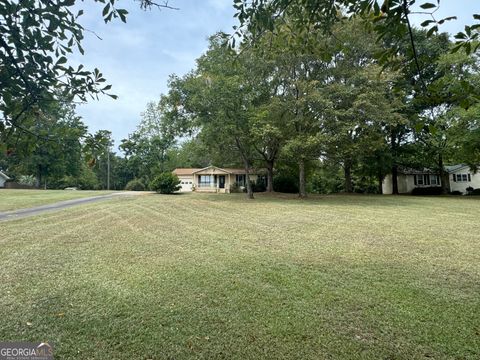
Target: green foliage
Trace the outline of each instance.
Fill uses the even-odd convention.
[[[134,179],[130,181],[129,181],[125,187],[125,190],[134,191],[143,191],[145,190],[145,186],[143,182],[139,179]]]
[[[23,185],[34,186],[35,184],[35,176],[31,175],[20,175],[18,179],[18,183]]]
[[[178,177],[174,174],[170,172],[165,172],[160,174],[153,179],[150,184],[150,189],[159,193],[164,194],[172,194],[177,191],[181,189],[180,181]]]
[[[295,177],[291,175],[283,174],[279,174],[273,177],[273,186],[276,192],[289,193],[298,193],[299,189],[298,184],[298,178]]]

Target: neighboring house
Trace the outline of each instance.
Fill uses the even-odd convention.
[[[466,189],[470,187],[474,189],[480,188],[480,172],[474,173],[470,170],[469,165],[459,164],[460,165],[447,166],[445,167],[449,174],[450,192],[457,191],[464,193],[466,193]]]
[[[430,169],[425,168],[420,170],[402,167],[400,167],[398,171],[398,190],[400,194],[411,193],[414,188],[423,187],[436,187],[441,186],[441,181],[440,174]],[[480,173],[472,173],[467,165],[455,165],[451,166],[445,166],[445,169],[449,175],[449,180],[447,186],[449,192],[458,191],[466,194],[466,188],[470,187],[474,188],[480,188]],[[383,194],[392,194],[392,177],[390,173],[385,178],[382,185]]]
[[[1,188],[5,187],[5,182],[10,179],[7,175],[0,171],[0,188]]]
[[[397,180],[398,184],[398,190],[400,194],[407,193],[411,193],[414,188],[419,187],[436,187],[441,185],[441,182],[439,174],[429,169],[425,168],[420,170],[409,168],[403,167],[399,167],[398,172]],[[382,186],[383,194],[392,194],[393,190],[392,175],[390,174],[385,177]]]
[[[208,192],[229,193],[232,185],[236,184],[241,188],[245,186],[246,182],[246,173],[244,169],[228,168],[221,168],[213,166],[211,166],[204,168],[177,168],[172,172],[177,175],[181,182],[181,190],[179,191],[186,192],[194,191],[201,192]],[[251,181],[257,181],[258,177],[257,173],[250,173],[249,177]]]

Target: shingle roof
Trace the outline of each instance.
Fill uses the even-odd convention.
[[[468,167],[468,165],[462,164],[459,164],[455,165],[445,166],[445,169],[450,173],[457,171],[463,168]]]
[[[177,168],[172,172],[175,174],[179,176],[186,175],[191,175],[195,172],[201,170],[200,168]]]
[[[398,171],[399,173],[404,174],[437,174],[439,173],[429,168],[417,169],[401,166],[399,166]]]
[[[245,169],[241,168],[224,168],[213,166],[207,166],[209,167],[201,168],[177,168],[172,172],[175,174],[179,176],[193,175],[193,174],[202,170],[206,170],[210,168],[212,168],[227,172],[227,173],[236,174],[245,174]],[[255,173],[256,172],[252,169],[251,173]]]

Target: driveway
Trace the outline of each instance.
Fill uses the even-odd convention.
[[[69,200],[46,205],[39,206],[12,211],[6,212],[0,212],[0,222],[5,221],[24,218],[44,213],[63,209],[79,205],[91,203],[109,199],[116,197],[125,196],[136,196],[149,194],[152,192],[118,192],[115,193],[91,197]]]

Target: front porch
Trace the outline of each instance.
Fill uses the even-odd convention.
[[[194,174],[195,180],[195,189],[197,192],[220,193],[229,193],[230,185],[230,174],[221,170],[217,168],[209,168],[198,172]]]

